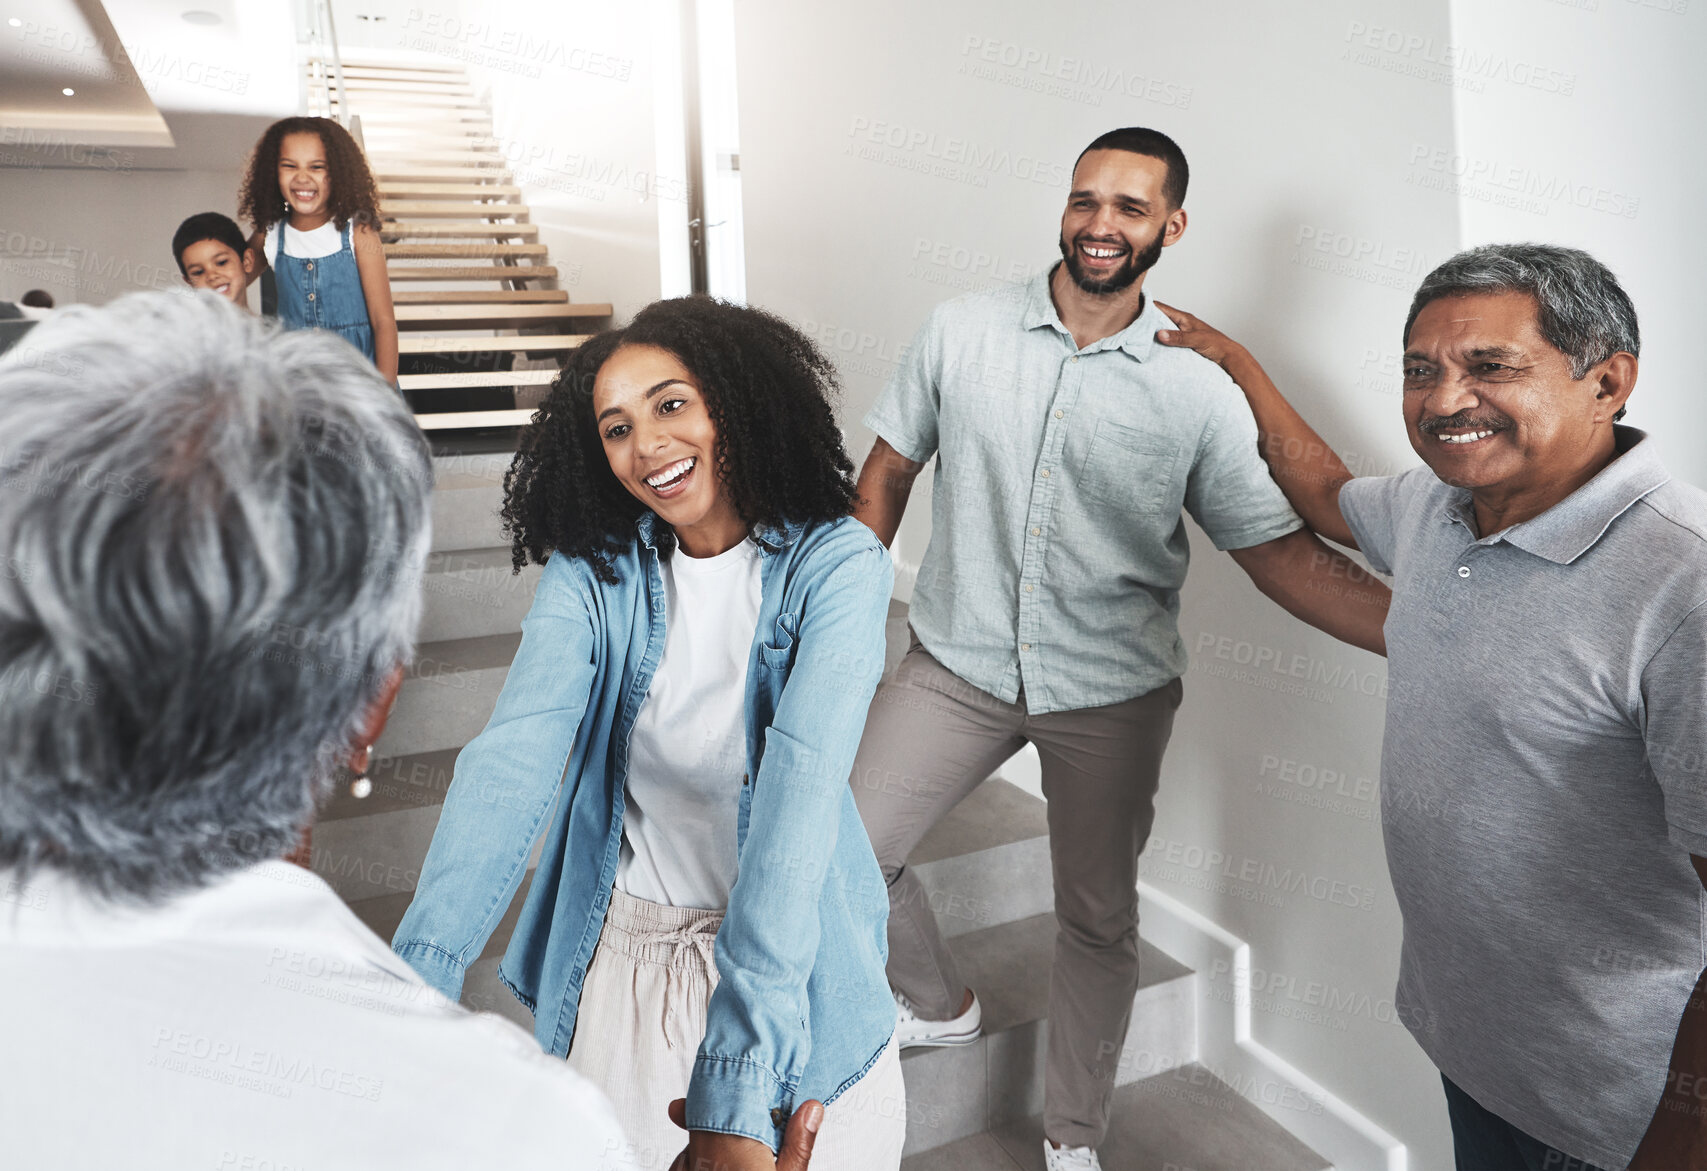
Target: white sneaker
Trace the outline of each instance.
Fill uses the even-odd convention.
[[[1067,1147],[1057,1148],[1046,1138],[1043,1143],[1045,1156],[1046,1171],[1102,1171],[1101,1164],[1095,1150],[1089,1147]]]
[[[947,1020],[926,1020],[919,1017],[910,1002],[903,994],[896,992],[897,1015],[896,1038],[898,1048],[955,1046],[969,1044],[977,1040],[981,1034],[981,1006],[974,993],[969,1008],[957,1017]]]

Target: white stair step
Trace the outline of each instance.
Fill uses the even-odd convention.
[[[492,711],[520,639],[520,633],[420,644],[416,660],[406,675],[395,710],[375,750],[382,755],[412,754],[462,746],[481,731]]]
[[[561,329],[574,329],[577,323],[589,328],[610,317],[612,309],[608,303],[572,302],[567,304],[521,305],[421,305],[399,306],[396,311],[396,319],[400,329],[518,329],[536,326],[554,326]],[[499,251],[497,255],[540,255],[546,250],[544,245],[479,245],[486,248],[538,250],[523,252]]]
[[[425,431],[444,431],[527,426],[535,413],[531,408],[465,412],[419,413],[415,416],[417,425]]]
[[[525,351],[531,354],[544,354],[578,348],[590,335],[517,335],[469,338],[448,335],[400,334],[398,351],[402,354],[442,354],[454,357],[484,353]]]
[[[557,378],[558,371],[553,369],[539,369],[502,372],[467,372],[399,375],[399,388],[405,390],[432,390],[462,388],[530,386],[548,385]]]
[[[491,549],[435,553],[429,558],[423,587],[424,609],[418,638],[422,643],[519,632],[543,568],[529,564],[518,574],[513,572],[509,547]]]
[[[1056,926],[1053,915],[1040,915],[954,938],[950,944],[962,973],[983,1003],[984,1034],[970,1046],[907,1049],[901,1060],[907,1084],[908,1154],[927,1150],[1027,1116],[1041,1109],[1047,1036],[1047,1008]],[[1196,1001],[1193,973],[1165,954],[1140,940],[1140,978],[1127,1043],[1117,1066],[1116,1082],[1137,1081],[1196,1059]],[[1029,877],[1048,885],[1047,870]]]
[[[432,548],[435,553],[493,548],[504,545],[499,511],[503,502],[503,481],[514,458],[513,451],[476,455],[435,457],[435,487],[432,497]]]
[[[1110,1132],[1099,1150],[1103,1167],[1116,1171],[1329,1171],[1330,1164],[1201,1065],[1190,1064],[1117,1089],[1112,1102]],[[1044,1171],[1042,1114],[996,1127],[987,1136],[1011,1162],[1012,1171]],[[1010,1171],[1009,1166],[998,1162],[956,1162],[944,1151],[933,1161],[907,1159],[902,1171],[955,1171],[960,1168],[982,1171]]]

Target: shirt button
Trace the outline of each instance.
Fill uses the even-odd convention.
[[[1060,410],[1056,410],[1054,413],[1055,418],[1059,419],[1064,417],[1064,411]]]
[[[314,268],[314,263],[310,260],[306,265],[306,269],[311,272]]]
[[[1025,586],[1025,592],[1030,593],[1034,591],[1034,586],[1029,584]]]
[[[307,298],[310,302],[315,300],[315,294],[311,292],[308,294]]]
[[[744,774],[742,782],[743,786],[749,785],[750,774]]]
[[[1027,643],[1021,643],[1021,651],[1029,651],[1031,648],[1031,644]]]
[[[1049,478],[1050,474],[1049,470],[1046,469],[1041,472],[1041,478]]]
[[[1460,578],[1468,578],[1472,572],[1468,566],[1460,566],[1457,571]]]
[[[1041,531],[1040,527],[1033,527],[1030,531],[1032,536],[1041,535]]]
[[[1071,360],[1072,362],[1077,363],[1080,359],[1078,355],[1074,355]]]

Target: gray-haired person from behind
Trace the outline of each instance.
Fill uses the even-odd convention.
[[[360,353],[332,334],[278,331],[209,294],[146,293],[58,314],[0,362],[0,989],[0,1031],[8,1057],[0,1071],[0,1128],[8,1166],[65,1168],[571,1166],[621,1145],[604,1099],[510,1022],[464,1010],[428,988],[312,874],[278,859],[296,843],[343,760],[373,742],[412,648],[428,535],[432,464],[413,417]]]

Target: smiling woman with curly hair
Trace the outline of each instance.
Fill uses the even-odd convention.
[[[771,1169],[791,1111],[827,1105],[812,1165],[818,1170],[895,1171],[906,1132],[893,1002],[885,976],[887,893],[847,780],[882,663],[892,564],[875,535],[849,516],[855,485],[833,412],[834,368],[796,328],[762,311],[695,297],[650,305],[627,328],[590,339],[573,354],[526,433],[506,481],[505,520],[516,566],[545,565],[517,654],[487,729],[462,751],[418,886],[392,946],[430,982],[454,997],[524,877],[532,844],[547,825],[544,848],[500,976],[533,1011],[538,1041],[600,1085],[616,1105],[637,1167],[689,1166]]]
[[[544,564],[552,551],[591,559],[603,579],[610,581],[613,553],[633,540],[636,519],[664,499],[645,489],[636,494],[622,482],[594,416],[595,380],[609,357],[621,347],[654,347],[670,353],[698,383],[705,419],[720,440],[697,484],[712,485],[746,526],[830,521],[850,514],[854,494],[853,467],[844,450],[832,403],[837,390],[833,365],[797,330],[774,315],[705,298],[683,298],[651,304],[625,329],[596,336],[572,354],[536,418],[507,477],[504,515],[518,569],[529,561]],[[665,515],[666,523],[683,514],[679,505]]]

